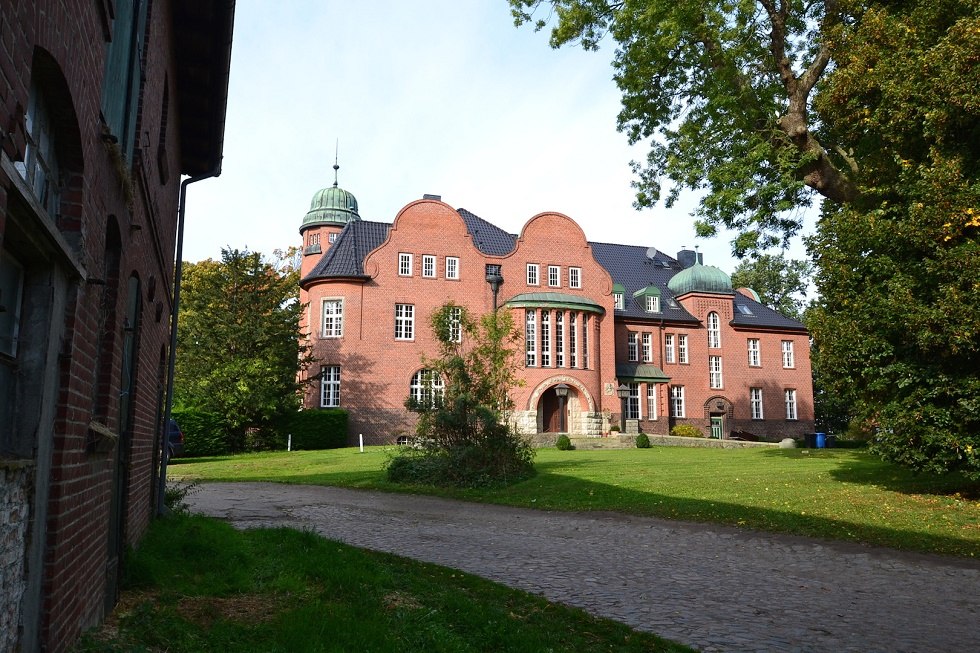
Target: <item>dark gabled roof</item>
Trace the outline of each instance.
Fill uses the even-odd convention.
[[[461,208],[457,211],[464,221],[476,247],[485,255],[502,256],[513,251],[516,241],[516,236],[510,234],[470,212],[465,209]]]
[[[306,277],[301,280],[301,286],[319,279],[332,278],[349,278],[364,277],[363,263],[367,255],[384,242],[392,225],[388,223],[361,221],[354,221],[347,224],[339,234],[335,242]]]
[[[734,298],[734,315],[731,325],[738,327],[761,327],[782,329],[805,330],[805,325],[798,321],[787,317],[776,311],[736,291]],[[747,313],[739,307],[748,308]]]
[[[614,283],[622,286],[624,293],[625,310],[615,310],[615,316],[660,320],[661,316],[666,321],[699,322],[696,318],[674,301],[674,296],[667,286],[667,282],[671,277],[682,269],[677,260],[658,251],[652,259],[648,257],[648,248],[640,246],[623,245],[604,243],[589,243],[595,258],[610,274]],[[645,312],[642,293],[637,298],[633,295],[651,284],[660,290],[660,313]]]

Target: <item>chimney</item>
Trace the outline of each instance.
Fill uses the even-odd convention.
[[[441,195],[424,193],[426,194],[423,194],[423,200],[430,200],[441,201]]]

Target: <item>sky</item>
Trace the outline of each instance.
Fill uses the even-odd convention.
[[[643,143],[630,147],[626,136],[615,129],[621,95],[612,78],[613,43],[607,41],[597,53],[573,47],[551,50],[546,31],[536,32],[529,26],[515,27],[506,0],[238,0],[236,14],[222,175],[189,186],[183,259],[193,261],[220,257],[222,246],[267,253],[301,243],[298,230],[315,192],[334,183],[335,154],[339,163],[338,186],[356,195],[362,220],[392,222],[401,208],[429,192],[456,208],[464,208],[514,234],[531,218],[543,211],[560,211],[578,222],[589,240],[655,247],[668,254],[697,245],[708,263],[731,273],[739,262],[730,255],[730,233],[707,240],[695,238],[691,213],[697,198],[688,193],[671,209],[635,210],[630,161],[643,159],[647,150]],[[801,243],[790,254],[804,256]]]

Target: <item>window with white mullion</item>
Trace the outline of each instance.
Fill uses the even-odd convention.
[[[653,359],[652,350],[652,338],[650,333],[643,333],[642,338],[643,362],[651,363]]]
[[[548,283],[549,287],[560,287],[560,281],[561,275],[560,270],[560,266],[548,266]]]
[[[785,400],[786,420],[796,420],[797,416],[796,393],[795,389],[786,389],[784,396]]]
[[[590,324],[589,315],[583,313],[582,320],[582,352],[581,356],[582,364],[582,368],[587,369],[589,368],[589,326]]]
[[[570,368],[579,368],[578,353],[578,341],[577,318],[577,313],[573,312],[570,312],[569,327],[569,346]]]
[[[555,318],[555,332],[556,356],[555,367],[565,367],[565,348],[564,311],[557,311]]]
[[[688,357],[688,336],[685,334],[678,334],[678,363],[682,364],[686,364],[689,362]]]
[[[761,388],[750,388],[750,403],[751,419],[756,420],[760,420],[764,418],[763,415],[762,390]]]
[[[398,272],[399,276],[412,276],[413,260],[413,255],[410,253],[399,253],[399,257]]]
[[[684,386],[670,386],[670,416],[677,418],[685,418]]]
[[[526,277],[527,285],[535,286],[539,285],[539,264],[529,263],[528,262],[526,270]]]
[[[722,360],[720,356],[709,356],[709,387],[713,389],[719,389],[723,388],[722,366]]]
[[[432,255],[422,255],[422,276],[428,278],[436,278],[436,257]]]
[[[658,385],[654,383],[647,383],[647,419],[652,421],[658,419]]]
[[[781,343],[783,366],[785,368],[791,368],[795,367],[793,341],[783,340]]]
[[[707,317],[707,325],[708,347],[711,348],[721,348],[720,340],[721,338],[720,329],[720,320],[719,315],[715,312],[710,312]]]
[[[527,309],[526,314],[525,341],[526,347],[526,367],[537,367],[537,341],[536,330],[537,318],[535,309]]]
[[[675,363],[675,338],[674,334],[665,334],[664,339],[664,363]]]
[[[750,338],[747,340],[748,358],[748,366],[757,367],[761,365],[760,340],[755,338]]]
[[[634,332],[630,332],[627,336],[627,360],[630,362],[638,362],[638,334]]]
[[[395,304],[395,340],[414,340],[414,305],[410,304]]]
[[[339,338],[343,336],[343,299],[324,299],[322,303],[322,338]]]
[[[551,312],[543,309],[541,312],[541,367],[550,367],[552,359],[551,324]]]
[[[642,418],[639,389],[639,384],[635,382],[633,382],[626,384],[629,390],[626,403],[626,419],[633,419],[638,420]]]
[[[445,279],[457,280],[460,278],[459,271],[459,263],[460,261],[458,257],[446,257],[445,262]]]
[[[320,382],[321,398],[320,403],[321,407],[325,408],[340,407],[340,366],[322,366],[321,371]]]
[[[571,288],[578,289],[582,288],[581,268],[575,267],[569,267],[568,271],[569,273],[569,287]]]

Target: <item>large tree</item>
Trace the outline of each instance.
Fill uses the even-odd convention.
[[[310,362],[308,352],[301,344],[299,324],[302,308],[298,300],[298,273],[279,251],[271,262],[256,252],[224,249],[220,261],[207,260],[196,263],[184,263],[181,306],[179,316],[175,393],[177,402],[185,406],[204,409],[222,415],[229,429],[230,449],[242,449],[247,428],[267,426],[299,405],[297,372]]]
[[[744,260],[734,271],[731,278],[734,287],[747,287],[757,292],[763,304],[789,317],[802,321],[804,310],[807,304],[806,298],[814,266],[809,261],[788,259],[781,255],[764,254],[755,258]]]

